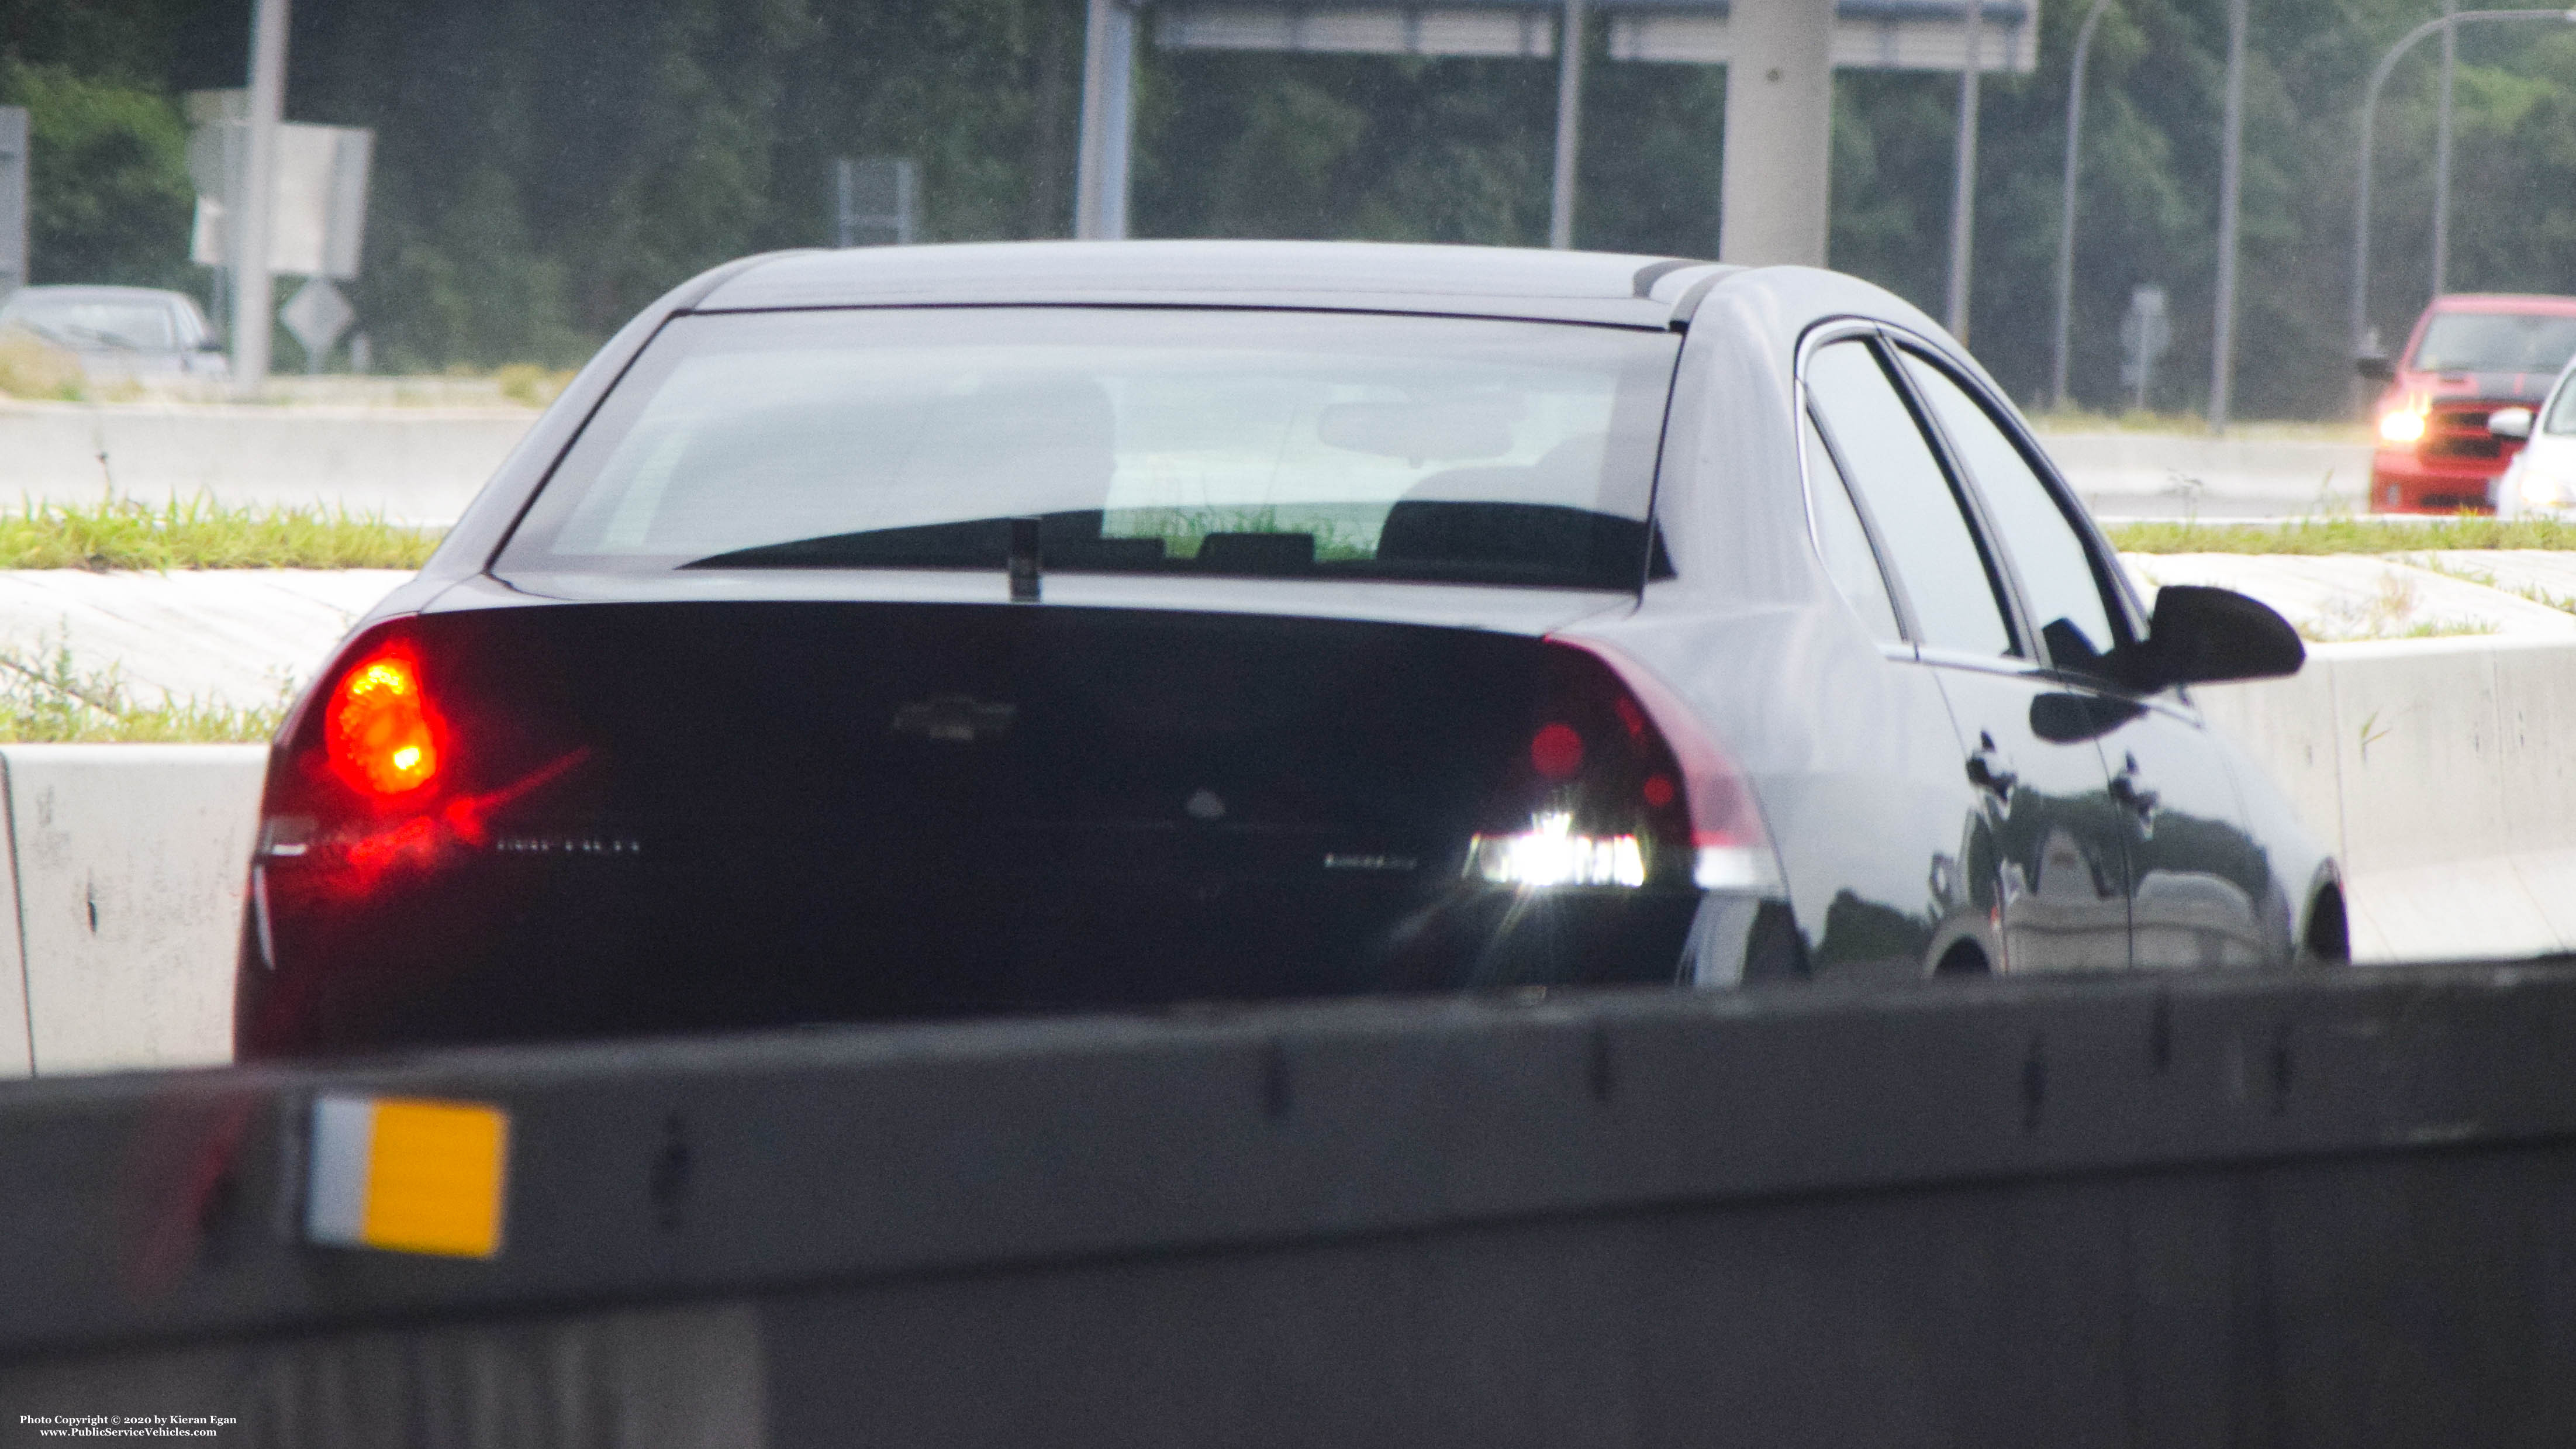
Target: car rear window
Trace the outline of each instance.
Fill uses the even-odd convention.
[[[2429,321],[2412,363],[2413,370],[2439,372],[2481,372],[2556,373],[2576,352],[2576,316],[2499,313],[2449,312],[2437,314]]]
[[[7,312],[6,320],[22,325],[49,339],[74,348],[167,351],[178,346],[170,309],[154,302],[44,300],[24,301]]]
[[[2546,403],[2546,413],[2541,430],[2552,435],[2565,435],[2576,434],[2576,387],[2570,387],[2563,376]]]
[[[1005,567],[1012,518],[1038,517],[1046,570],[1375,578],[1634,589],[1657,557],[1647,524],[1657,443],[1678,340],[1666,332],[1488,319],[1284,311],[1034,307],[873,309],[682,316],[661,330],[570,449],[498,561],[503,571],[617,573],[696,569]]]

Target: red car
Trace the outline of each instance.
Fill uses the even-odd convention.
[[[2383,357],[2360,358],[2361,376],[2388,384],[2374,410],[2378,441],[2370,482],[2370,511],[2386,513],[2493,512],[2492,486],[2521,444],[2489,433],[2487,417],[2501,407],[2537,404],[2576,348],[2576,297],[2502,294],[2460,294],[2437,297],[2422,315],[2396,365]]]

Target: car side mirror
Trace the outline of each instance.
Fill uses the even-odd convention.
[[[2492,436],[2503,439],[2528,440],[2531,435],[2534,419],[2533,409],[2516,406],[2497,410],[2489,414],[2486,427]]]
[[[221,353],[226,350],[222,341],[211,336],[200,340],[195,350],[202,353]]]
[[[2170,584],[2159,591],[2140,658],[2146,687],[2280,677],[2296,674],[2304,664],[2305,648],[2295,629],[2276,611],[2256,600],[2228,589]]]
[[[2383,355],[2364,355],[2357,358],[2355,364],[2357,375],[2366,380],[2383,383],[2392,382],[2395,377],[2395,369],[2391,359]]]

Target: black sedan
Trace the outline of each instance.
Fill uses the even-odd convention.
[[[2297,637],[2262,605],[2218,590],[2166,588],[2149,619],[2101,538],[1992,382],[1935,324],[1883,290],[1825,271],[1512,250],[1293,243],[1037,244],[802,252],[737,261],[681,286],[616,336],[537,425],[419,575],[358,628],[281,728],[269,770],[239,970],[236,1045],[249,1058],[452,1043],[1396,992],[2325,962],[2346,955],[2337,871],[2273,788],[2195,713],[2187,685],[2296,671]]]

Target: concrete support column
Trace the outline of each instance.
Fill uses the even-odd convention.
[[[1128,234],[1129,169],[1133,126],[1132,101],[1136,15],[1124,0],[1089,0],[1078,160],[1074,234],[1080,239],[1124,239]]]
[[[1825,265],[1827,250],[1832,87],[1831,42],[1834,7],[1823,0],[1734,0],[1728,23],[1729,46],[1719,245],[1720,260],[1747,265]]]

